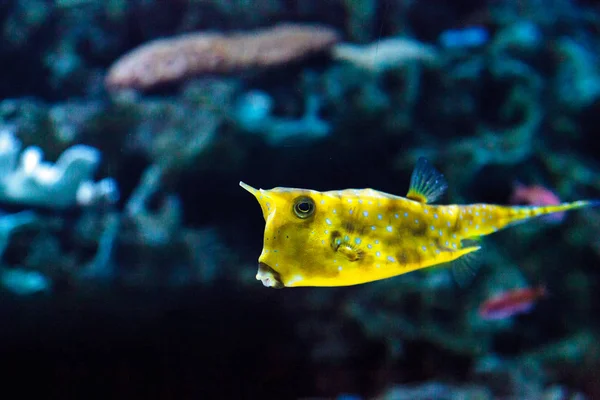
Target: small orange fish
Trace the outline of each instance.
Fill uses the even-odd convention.
[[[318,286],[347,286],[383,279],[460,259],[480,249],[477,239],[519,222],[535,217],[600,204],[598,201],[579,201],[552,206],[504,206],[485,204],[459,205],[430,205],[448,188],[445,179],[426,159],[420,157],[412,175],[410,188],[405,198],[370,189],[351,189],[322,192],[312,190],[278,187],[270,190],[256,189],[242,182],[241,186],[256,197],[260,204],[265,222],[263,248],[256,277],[267,287]],[[474,273],[467,263],[454,263],[453,272],[458,283],[465,283]]]
[[[542,286],[534,288],[526,288],[513,290],[500,294],[489,299],[484,302],[479,309],[479,314],[483,319],[494,320],[509,318],[518,314],[531,311],[538,299],[547,295],[546,287]]]

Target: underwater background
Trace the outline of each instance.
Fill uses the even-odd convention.
[[[0,206],[0,354],[2,399],[38,393],[46,398],[243,399],[600,399],[600,208],[579,209],[553,220],[539,219],[493,234],[482,241],[476,277],[464,288],[454,282],[448,267],[438,266],[355,287],[268,289],[255,279],[265,226],[259,204],[237,184],[240,180],[264,189],[280,186],[324,190],[371,188],[404,197],[417,159],[424,156],[444,174],[450,187],[440,204],[494,203],[540,205],[600,197],[600,62],[600,4],[594,1],[542,0],[3,0],[0,4]],[[544,287],[545,295],[510,309],[500,318],[487,319],[481,309],[494,295]]]

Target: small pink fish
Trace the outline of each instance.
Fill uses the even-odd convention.
[[[522,204],[536,206],[540,206],[557,205],[561,203],[561,201],[557,195],[552,191],[541,185],[525,185],[519,182],[515,182],[510,200],[511,204]],[[554,214],[542,217],[547,221],[557,223],[562,221],[565,217],[565,213],[556,213]]]
[[[547,296],[547,291],[544,285],[533,288],[529,288],[517,289],[505,292],[499,295],[486,300],[479,308],[479,314],[483,319],[490,320],[496,320],[508,318],[521,313],[525,313],[531,311],[535,303],[538,299]]]

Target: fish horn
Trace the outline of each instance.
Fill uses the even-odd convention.
[[[252,194],[256,196],[258,191],[258,190],[247,184],[241,181],[239,183],[240,186]]]

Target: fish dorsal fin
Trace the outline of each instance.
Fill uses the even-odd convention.
[[[447,182],[443,175],[432,166],[426,158],[420,156],[411,177],[410,187],[406,197],[410,199],[423,203],[431,203],[438,199],[444,193],[447,188]]]

